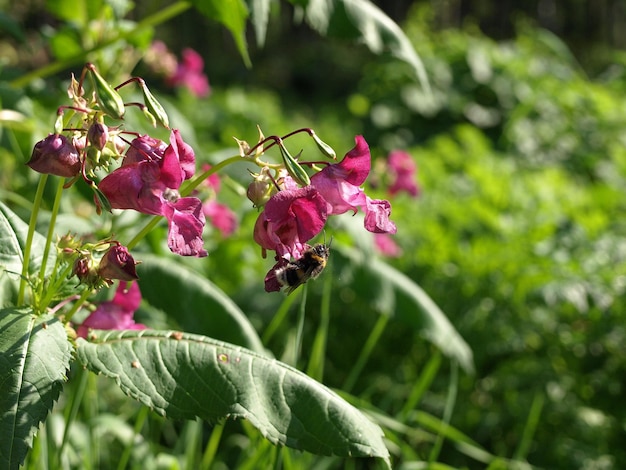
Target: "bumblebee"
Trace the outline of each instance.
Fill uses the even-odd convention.
[[[291,262],[275,271],[276,278],[281,286],[286,288],[288,295],[301,285],[305,283],[311,278],[315,279],[319,276],[326,266],[330,250],[330,244],[319,243],[307,249],[303,254],[301,258]]]

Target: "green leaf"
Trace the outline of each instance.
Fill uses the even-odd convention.
[[[240,53],[246,65],[251,66],[245,34],[246,22],[248,15],[248,10],[244,0],[192,0],[192,4],[204,15],[221,23],[231,32]]]
[[[169,318],[175,320],[184,331],[202,334],[244,346],[259,353],[263,354],[265,350],[254,328],[245,315],[229,297],[210,281],[197,272],[163,258],[148,255],[142,257],[142,262],[137,268],[143,299],[168,314]]]
[[[35,316],[30,309],[2,309],[0,313],[0,421],[0,468],[17,469],[24,460],[38,426],[46,417],[58,397],[66,378],[66,372],[69,367],[72,349],[62,323],[52,315]]]
[[[334,251],[346,257],[360,269],[358,275],[364,278],[354,282],[355,289],[363,288],[358,294],[366,298],[372,297],[371,303],[375,305],[377,309],[384,313],[391,313],[398,319],[418,329],[424,337],[437,346],[444,354],[457,360],[466,372],[474,372],[473,355],[469,346],[456,330],[442,311],[421,287],[403,273],[376,257],[368,256],[366,260],[360,251],[343,246],[333,246]]]
[[[0,202],[0,266],[8,272],[19,274],[21,273],[28,230],[28,225],[24,222],[5,205]],[[30,274],[38,273],[41,266],[46,239],[35,231],[31,247],[29,269]],[[47,265],[46,264],[48,275],[53,268],[56,256],[55,250],[50,250]]]
[[[397,23],[396,23],[374,4],[367,0],[309,0],[306,9],[306,19],[310,26],[322,34],[351,36],[363,43],[374,53],[380,54],[386,50],[399,59],[409,64],[412,68],[423,89],[428,92],[430,91],[429,81],[422,61],[408,38]],[[345,26],[338,30],[330,28],[331,21],[341,17],[343,14],[354,28],[351,32]],[[292,3],[300,3],[293,0]]]
[[[264,45],[267,31],[267,26],[269,18],[270,8],[272,0],[251,0],[251,21],[254,27],[257,44],[261,47]]]
[[[49,40],[49,45],[54,55],[58,59],[66,59],[77,55],[83,52],[84,48],[81,42],[80,33],[76,28],[68,26],[59,29]]]
[[[191,419],[198,417],[212,422],[224,418],[245,418],[273,443],[319,454],[360,457],[377,457],[389,464],[389,455],[382,439],[382,430],[355,408],[326,387],[299,371],[285,364],[242,348],[198,335],[152,330],[128,331],[95,331],[89,342],[79,338],[77,352],[79,360],[92,371],[114,378],[124,392],[160,413],[174,419]]]
[[[88,16],[87,12],[89,3],[97,3],[95,2],[76,2],[72,0],[46,0],[46,9],[58,18],[81,26],[85,26],[88,20]]]

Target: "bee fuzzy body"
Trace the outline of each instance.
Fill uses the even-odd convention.
[[[286,288],[287,293],[293,292],[296,288],[305,283],[311,278],[316,279],[326,266],[330,249],[329,245],[320,243],[309,248],[305,251],[300,259],[290,262],[286,265],[277,269],[275,273],[278,281],[281,286]]]

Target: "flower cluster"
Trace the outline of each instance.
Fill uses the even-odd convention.
[[[93,189],[97,212],[116,210],[132,210],[145,214],[164,217],[168,223],[167,243],[171,251],[184,256],[206,257],[202,232],[207,218],[225,237],[237,230],[237,219],[230,209],[216,200],[221,184],[215,170],[235,161],[251,162],[260,168],[247,189],[247,196],[260,211],[253,230],[253,239],[260,245],[264,255],[273,250],[276,263],[265,278],[265,291],[278,291],[286,278],[292,289],[306,281],[286,269],[303,270],[304,263],[316,263],[307,276],[314,277],[325,267],[329,247],[319,244],[312,248],[307,243],[321,233],[330,216],[363,211],[365,229],[378,237],[396,233],[396,225],[390,220],[391,206],[388,200],[370,198],[362,187],[371,172],[370,148],[362,136],[355,136],[355,145],[338,163],[334,150],[320,139],[312,129],[299,129],[283,137],[265,137],[260,133],[259,142],[253,147],[238,139],[240,154],[212,168],[205,164],[202,175],[195,175],[196,163],[194,151],[183,139],[179,131],[170,128],[167,114],[140,78],[132,78],[117,87],[110,86],[89,63],[78,81],[73,76],[68,91],[73,105],[59,108],[54,133],[37,143],[27,164],[37,172],[70,178],[67,187],[81,179]],[[67,234],[57,244],[60,256],[71,271],[88,290],[112,285],[115,280],[122,282],[113,300],[101,304],[80,326],[78,334],[84,336],[89,328],[144,328],[132,319],[141,299],[137,284],[136,263],[126,246],[111,237],[87,244]],[[111,125],[111,121],[122,121],[128,106],[138,106],[154,125],[158,123],[170,130],[169,142]],[[334,161],[302,161],[291,155],[285,146],[284,139],[305,131],[314,141],[321,153]],[[411,167],[400,155],[389,163],[398,180],[392,191],[405,190],[416,192],[409,185]],[[139,84],[145,102],[125,104],[118,92],[120,87],[133,82]],[[275,146],[280,149],[282,163],[268,163],[261,159],[267,149]],[[202,60],[187,52],[184,65],[197,72]],[[91,79],[93,91],[91,95],[84,94],[83,81],[87,74]],[[203,202],[197,195],[209,193]],[[64,114],[69,108],[72,112],[67,120]]]
[[[68,92],[73,104],[59,108],[55,132],[36,144],[27,165],[39,173],[51,174],[71,179],[68,186],[81,177],[93,188],[98,211],[105,209],[130,209],[146,214],[164,216],[168,222],[168,245],[172,252],[185,256],[206,257],[202,236],[205,220],[202,202],[194,197],[180,197],[179,190],[182,183],[195,174],[195,157],[193,149],[184,142],[178,130],[172,130],[169,144],[146,135],[141,135],[116,127],[109,127],[104,120],[122,120],[128,106],[138,106],[155,126],[157,122],[169,129],[169,120],[163,108],[148,89],[143,80],[136,77],[117,87],[113,87],[100,76],[93,65],[87,64],[79,81],[72,77]],[[144,97],[144,103],[124,104],[118,92],[119,87],[132,82],[138,82]],[[91,98],[86,95],[83,84],[86,74],[90,76],[94,91]],[[110,173],[97,184],[96,175],[103,171]],[[69,109],[74,113],[65,123],[64,112]],[[129,141],[126,135],[136,136]]]
[[[268,292],[280,289],[272,274],[292,258],[300,259],[308,248],[307,242],[319,234],[323,229],[329,216],[342,214],[351,211],[355,214],[360,208],[365,214],[364,225],[366,230],[375,233],[396,233],[396,226],[390,219],[391,208],[390,201],[370,198],[361,187],[369,175],[371,164],[371,157],[368,144],[362,136],[355,136],[356,145],[339,163],[327,164],[306,182],[301,174],[293,175],[288,165],[285,169],[288,174],[282,174],[276,184],[276,192],[266,190],[272,187],[268,181],[266,187],[261,186],[264,179],[262,175],[256,175],[248,193],[264,195],[259,199],[252,199],[255,205],[265,205],[257,220],[254,229],[254,240],[265,250],[275,251],[276,265],[271,269],[266,277],[265,287]],[[283,156],[289,156],[282,147]]]

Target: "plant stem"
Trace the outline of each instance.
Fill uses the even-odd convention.
[[[162,220],[162,216],[154,216],[133,238],[133,239],[126,244],[127,248],[131,249],[140,241]]]
[[[239,155],[235,155],[224,160],[216,164],[204,172],[200,174],[195,176],[185,184],[183,188],[180,191],[181,196],[187,196],[198,186],[211,175],[216,172],[229,165],[241,161],[246,161]]]
[[[357,379],[365,365],[384,330],[389,320],[389,315],[385,314],[380,314],[376,324],[374,326],[355,364],[343,385],[342,390],[348,393],[350,392],[356,383]]]
[[[288,313],[291,306],[298,296],[294,295],[290,295],[285,297],[285,298],[278,310],[265,330],[262,336],[262,340],[263,344],[268,344],[270,340],[276,332],[285,319]]]
[[[301,354],[303,333],[305,317],[305,310],[307,297],[308,287],[306,283],[302,288],[302,298],[299,310],[298,320],[296,334],[294,352],[294,357],[293,366],[296,367]]]
[[[452,413],[455,405],[458,391],[458,363],[454,360],[451,361],[450,378],[450,383],[446,400],[446,402],[442,418],[442,423],[446,428],[448,427],[452,417]],[[435,463],[439,457],[445,436],[443,432],[440,431],[429,455],[429,461],[431,465]]]
[[[57,189],[50,219],[47,236],[42,259],[39,275],[39,282],[40,280],[38,298],[40,297],[43,291],[46,268],[54,231],[56,220],[59,210],[61,198],[63,191],[63,186],[65,182],[65,178],[59,178]]]
[[[21,306],[24,301],[26,282],[27,284],[32,243],[34,236],[37,218],[41,203],[43,194],[47,180],[48,174],[42,174],[39,181],[31,214],[27,236],[23,254],[24,256],[20,283],[17,302],[17,306]]]
[[[75,302],[71,310],[66,314],[65,319],[66,322],[69,322],[73,316],[80,308],[84,303],[85,301],[92,292],[92,289],[86,289],[81,295],[79,299]]]
[[[78,366],[77,371],[78,387],[74,393],[70,394],[70,403],[69,412],[65,419],[65,427],[62,440],[60,446],[56,451],[57,455],[57,463],[60,469],[62,466],[62,458],[63,450],[68,440],[70,429],[77,416],[81,402],[84,396],[88,380],[88,376],[89,372]]]
[[[136,441],[133,437],[129,442],[120,458],[118,465],[118,470],[122,470],[126,468]],[[147,418],[149,413],[149,408],[146,406],[142,406],[139,411],[135,423],[134,430],[134,434],[137,435],[140,433]]]
[[[214,426],[206,446],[203,456],[202,455],[201,469],[209,469],[212,467],[213,461],[217,452],[218,448],[224,429],[224,423],[218,423],[214,425]]]
[[[328,272],[324,278],[323,288],[320,311],[321,315],[319,324],[311,352],[311,358],[307,370],[307,375],[320,382],[323,380],[324,368],[324,362],[326,355],[326,350],[328,334],[328,330],[330,321],[330,302],[332,287],[332,273]]]
[[[140,21],[134,28],[129,29],[114,37],[106,40],[89,49],[65,59],[57,61],[26,74],[15,80],[10,83],[11,87],[22,88],[34,80],[52,75],[77,64],[84,62],[86,56],[92,53],[103,49],[121,40],[125,40],[137,34],[137,32],[145,28],[157,26],[182,13],[191,7],[191,3],[184,1],[179,1]]]

